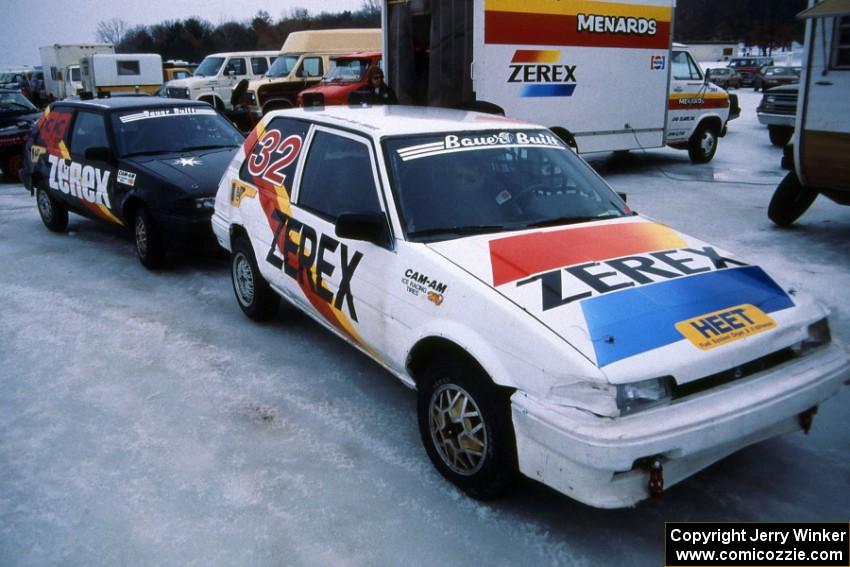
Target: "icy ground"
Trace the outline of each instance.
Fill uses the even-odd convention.
[[[483,505],[461,495],[433,470],[420,444],[415,419],[415,395],[377,366],[305,317],[285,308],[271,324],[255,325],[235,305],[225,260],[216,256],[190,260],[162,273],[148,273],[135,259],[131,243],[121,232],[72,216],[68,235],[50,234],[40,223],[33,200],[19,184],[0,183],[0,565],[229,565],[662,565],[664,520],[847,521],[850,504],[850,386],[820,408],[810,436],[795,433],[745,449],[669,490],[662,501],[615,512],[590,509],[529,480],[503,501]],[[832,326],[835,338],[850,344],[850,209],[820,198],[793,231],[776,229],[766,217],[766,204],[784,173],[779,167],[780,150],[771,146],[754,113],[760,95],[739,90],[744,114],[731,125],[713,163],[691,166],[684,151],[658,150],[589,158],[618,191],[626,192],[632,207],[698,237],[734,251],[822,298],[834,311]]]

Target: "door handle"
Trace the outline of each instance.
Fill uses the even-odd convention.
[[[834,84],[830,81],[823,80],[821,81],[816,81],[816,83],[814,84],[821,86],[830,86]]]
[[[678,87],[678,86],[674,88],[673,91],[678,93],[679,92],[683,92],[683,87]]]

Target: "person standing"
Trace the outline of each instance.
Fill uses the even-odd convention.
[[[361,87],[352,93],[351,98],[352,102],[356,102],[376,105],[387,105],[398,104],[398,100],[394,91],[384,81],[384,74],[381,68],[375,65],[371,65],[367,70],[366,74],[367,80],[367,84]]]

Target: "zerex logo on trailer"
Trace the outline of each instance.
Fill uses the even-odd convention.
[[[572,95],[576,87],[576,65],[568,65],[560,64],[561,51],[555,50],[517,50],[514,55],[509,66],[510,70],[509,83],[521,83],[525,85],[521,93],[521,97],[564,97]]]

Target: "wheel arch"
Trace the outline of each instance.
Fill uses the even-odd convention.
[[[405,367],[414,384],[418,388],[420,381],[429,363],[439,357],[448,357],[458,362],[471,364],[494,384],[500,387],[513,391],[517,388],[506,379],[510,376],[494,356],[478,356],[469,348],[462,346],[461,341],[444,335],[436,335],[432,334],[419,339],[408,352],[405,363]],[[487,352],[475,350],[479,355]],[[482,359],[486,359],[488,363],[482,363]]]
[[[121,209],[121,214],[127,225],[127,226],[131,228],[132,222],[137,210],[141,207],[145,207],[145,202],[139,197],[135,195],[131,195],[123,202]]]
[[[710,127],[714,127],[718,137],[720,137],[720,134],[723,128],[723,121],[719,114],[708,114],[703,116],[702,116],[695,126],[694,130],[692,131],[691,136],[695,135],[702,126]]]

